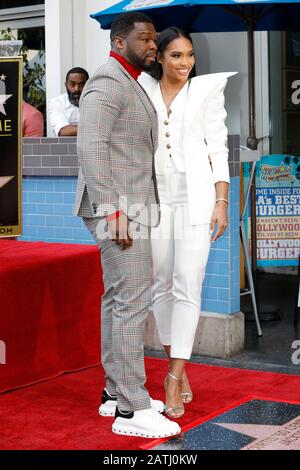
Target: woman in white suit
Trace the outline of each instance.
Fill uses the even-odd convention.
[[[228,77],[234,73],[220,73],[190,78],[193,73],[195,62],[192,38],[187,34],[174,26],[163,31],[158,38],[157,69],[153,77],[144,73],[140,76],[139,81],[148,94],[157,110],[159,125],[159,143],[155,158],[155,164],[161,208],[161,224],[151,232],[153,265],[153,309],[161,341],[170,360],[168,373],[164,384],[166,396],[166,412],[169,417],[178,418],[184,414],[184,403],[189,403],[193,397],[185,369],[185,362],[190,358],[199,317],[201,300],[201,290],[211,243],[223,234],[227,225],[228,190],[229,178],[227,140],[227,129],[225,125],[224,92]]]

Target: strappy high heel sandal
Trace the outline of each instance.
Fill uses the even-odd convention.
[[[182,403],[183,402],[185,404],[192,402],[193,398],[193,392],[191,391],[187,391],[185,392],[181,392]],[[185,387],[187,387],[187,383],[186,383],[183,378],[181,381],[182,388]]]
[[[186,404],[191,402],[193,399],[193,393],[192,391],[188,389],[188,384],[185,378],[187,378],[186,373],[186,371],[184,370],[181,381],[181,395],[180,393],[183,403],[185,403]]]
[[[165,414],[171,418],[175,418],[176,419],[182,417],[185,411],[183,406],[172,407],[168,407],[167,401],[166,403],[166,407]],[[168,378],[168,377],[178,382],[181,380],[170,372],[169,371],[165,379],[165,390],[166,388],[166,381]]]

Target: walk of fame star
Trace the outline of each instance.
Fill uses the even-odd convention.
[[[214,423],[219,426],[255,438],[253,442],[244,446],[241,450],[300,450],[300,416],[299,416],[282,425],[268,425],[228,423]]]
[[[8,95],[4,94],[6,95],[0,95],[0,113],[4,114],[6,117],[6,111],[4,107],[4,104],[6,104],[6,101],[14,95]]]
[[[223,412],[213,418],[195,425],[182,433],[179,437],[174,438],[153,447],[153,450],[243,450],[300,450],[300,403],[290,403],[252,397],[248,400]]]

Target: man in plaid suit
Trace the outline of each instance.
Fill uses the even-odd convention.
[[[83,89],[80,106],[81,111],[78,135],[79,174],[75,209],[93,235],[100,248],[103,273],[104,293],[102,300],[102,361],[106,375],[106,383],[99,412],[101,416],[115,416],[112,431],[119,434],[156,438],[174,435],[180,432],[179,425],[160,415],[164,410],[163,402],[152,400],[144,386],[146,378],[144,365],[143,336],[151,299],[151,278],[150,227],[159,225],[159,211],[154,164],[154,156],[157,145],[157,121],[156,112],[149,98],[137,81],[140,72],[151,68],[156,58],[156,33],[151,19],[145,15],[137,12],[130,12],[119,16],[112,25],[111,32],[112,49],[108,63],[99,68]]]

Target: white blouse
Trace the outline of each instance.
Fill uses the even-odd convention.
[[[71,125],[78,125],[80,114],[79,108],[72,104],[69,100],[68,94],[66,93],[52,99],[49,103],[48,110],[49,108],[49,119],[50,125],[54,134],[58,136],[61,129],[66,126]]]
[[[219,181],[229,182],[228,153],[227,142],[226,111],[224,107],[224,91],[228,78],[236,74],[235,72],[223,72],[219,73],[199,76],[190,79],[188,88],[183,90],[183,94],[187,93],[187,99],[180,105],[186,108],[180,110],[180,132],[170,130],[170,143],[171,147],[167,153],[163,145],[163,140],[167,137],[162,135],[164,126],[160,125],[160,149],[156,156],[159,164],[159,157],[164,155],[169,158],[167,154],[171,153],[177,168],[183,169],[180,164],[184,164],[187,185],[188,205],[191,224],[196,225],[210,223],[215,204],[216,195],[215,184]],[[152,100],[154,93],[157,89],[157,81],[146,73],[142,73],[139,78],[139,82],[144,88]],[[172,111],[176,114],[176,107],[183,96],[178,96],[177,102],[173,102],[171,106]],[[169,120],[173,125],[172,113]],[[174,139],[179,142],[178,148]],[[167,112],[164,108],[164,117]],[[160,124],[162,119],[160,111]],[[182,153],[182,148],[184,153],[184,159]],[[179,149],[178,153],[175,148]]]
[[[159,130],[158,146],[155,157],[155,164],[156,174],[165,174],[165,170],[170,162],[170,158],[172,158],[176,168],[180,173],[186,173],[183,146],[183,136],[184,114],[185,107],[187,103],[188,93],[188,81],[183,87],[176,96],[172,102],[170,108],[171,113],[169,114],[163,99],[159,82],[158,81],[152,99],[154,105],[157,111],[158,116]]]

